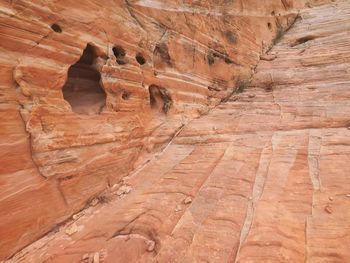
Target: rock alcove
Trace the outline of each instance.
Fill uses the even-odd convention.
[[[150,85],[149,88],[150,102],[151,108],[159,112],[162,111],[167,114],[173,103],[172,99],[169,93],[165,88],[157,86],[158,85]]]
[[[78,62],[77,62],[69,68],[67,80],[63,88],[63,95],[65,100],[69,102],[74,112],[80,114],[92,115],[100,113],[105,105],[106,95],[101,83],[101,75],[96,66],[96,62],[97,56],[94,48],[92,45],[88,44]]]

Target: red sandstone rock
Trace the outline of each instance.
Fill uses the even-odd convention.
[[[300,8],[304,8],[307,1],[280,0],[254,1],[109,1],[73,1],[26,0],[0,2],[0,159],[0,261],[32,242],[81,209],[94,197],[121,180],[177,135],[161,154],[124,180],[131,187],[122,191],[123,199],[117,198],[90,208],[70,226],[79,226],[79,232],[66,226],[28,247],[13,258],[12,262],[74,262],[82,259],[103,262],[187,262],[336,261],[346,262],[350,255],[347,246],[349,239],[348,181],[346,177],[348,160],[349,95],[347,90],[349,61],[349,2],[340,0],[323,7],[303,11],[300,19],[272,50],[277,56],[263,55],[282,31],[292,25]],[[229,98],[240,81],[249,79],[259,58],[263,58],[246,92]],[[309,7],[328,2],[311,1]],[[190,122],[215,107],[210,113]],[[335,197],[330,207],[329,195]]]
[[[271,61],[272,61],[278,57],[274,54],[264,54],[260,56],[260,60]]]

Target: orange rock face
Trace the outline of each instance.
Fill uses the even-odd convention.
[[[20,249],[36,240],[90,203],[95,205],[74,218],[77,222],[63,226],[14,257],[13,262],[76,262],[80,260],[114,262],[201,262],[302,261],[319,262],[324,259],[346,262],[349,218],[347,206],[349,190],[346,179],[348,119],[347,77],[350,51],[345,44],[348,40],[350,6],[345,0],[304,11],[294,27],[283,37],[283,31],[292,26],[300,9],[326,3],[322,1],[267,0],[263,1],[172,1],[168,0],[84,1],[23,0],[0,2],[0,134],[0,260],[9,258]],[[158,149],[164,149],[151,162],[145,163]],[[112,196],[97,196],[109,187]],[[264,55],[281,37],[283,41]]]

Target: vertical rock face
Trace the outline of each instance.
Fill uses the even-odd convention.
[[[249,78],[261,54],[267,50],[284,29],[288,28],[296,18],[298,9],[305,6],[306,1],[279,0],[251,1],[148,1],[144,0],[134,1],[77,1],[24,0],[20,1],[1,1],[0,6],[0,154],[1,158],[0,173],[0,259],[6,258],[40,236],[84,206],[89,199],[120,180],[133,169],[137,160],[170,139],[179,127],[213,107],[232,93],[240,82]]]

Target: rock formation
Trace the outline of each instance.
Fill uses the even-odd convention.
[[[346,262],[349,231],[349,184],[346,177],[348,153],[347,143],[350,105],[348,95],[349,56],[350,6],[347,0],[329,1],[284,0],[245,1],[125,0],[86,1],[21,0],[0,2],[0,120],[1,128],[0,155],[0,260],[10,258],[14,253],[38,239],[74,214],[73,219],[16,255],[11,262],[99,262],[202,262],[307,261],[311,262],[330,261]],[[88,203],[93,205],[77,215]],[[328,2],[336,3],[310,8]],[[158,155],[147,163],[157,150]]]

